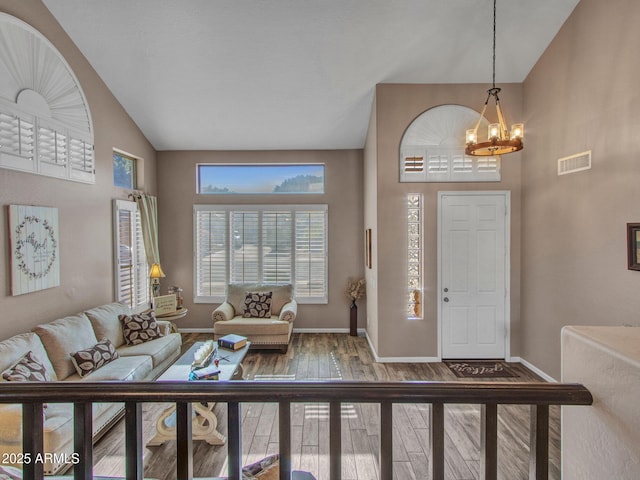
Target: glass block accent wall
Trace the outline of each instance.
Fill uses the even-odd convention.
[[[407,233],[408,243],[407,258],[408,264],[407,289],[407,314],[408,318],[419,319],[423,317],[422,299],[423,295],[423,218],[423,198],[421,194],[411,193],[407,197]]]

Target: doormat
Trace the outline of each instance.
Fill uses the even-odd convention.
[[[518,377],[518,375],[503,362],[499,361],[451,361],[443,363],[459,378],[493,378]]]

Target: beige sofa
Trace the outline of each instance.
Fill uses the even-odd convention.
[[[282,353],[287,351],[294,323],[297,313],[297,304],[295,300],[292,285],[228,284],[225,302],[213,311],[212,315],[214,334],[216,340],[222,336],[233,333],[239,335],[246,336],[252,344],[252,348],[267,349],[279,349]],[[271,308],[271,316],[266,318],[243,317],[245,306],[245,300],[247,293],[267,293],[272,291]]]
[[[142,344],[131,346],[125,345],[119,314],[131,314],[127,307],[117,302],[94,308],[84,312],[35,327],[32,332],[17,335],[0,343],[0,372],[5,372],[18,362],[26,352],[32,351],[42,363],[53,381],[91,382],[98,381],[136,381],[153,380],[175,361],[181,351],[181,335],[171,332],[170,322],[158,321],[162,336]],[[69,457],[73,452],[73,404],[59,404],[49,403],[45,410],[44,451],[59,454],[67,453]],[[21,405],[0,405],[0,457],[9,458],[6,454],[22,452],[22,416]],[[120,356],[84,377],[79,376],[71,360],[70,353],[89,348],[105,338],[109,339]],[[94,442],[120,418],[124,405],[120,403],[93,404],[93,426]],[[44,466],[45,474],[49,475],[64,471],[70,464],[47,462]],[[0,381],[5,381],[0,374]]]

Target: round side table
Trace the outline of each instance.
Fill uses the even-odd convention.
[[[177,326],[173,322],[180,319],[184,318],[188,313],[188,309],[183,308],[168,314],[160,315],[156,315],[157,319],[169,321],[171,322],[171,329],[174,334],[178,332]]]

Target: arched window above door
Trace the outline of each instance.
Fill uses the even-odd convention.
[[[500,181],[500,157],[474,157],[465,155],[464,139],[466,130],[475,126],[479,114],[475,110],[459,105],[441,105],[427,110],[413,120],[404,133],[400,146],[400,182],[473,182]],[[487,127],[488,123],[483,117],[481,125]]]
[[[64,58],[47,38],[28,24],[8,14],[0,13],[0,167],[23,171],[70,180],[91,183],[95,182],[93,127],[88,103],[77,79]]]

